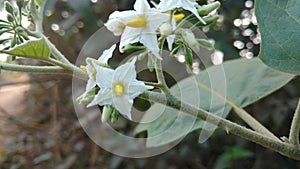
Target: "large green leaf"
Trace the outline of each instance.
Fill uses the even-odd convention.
[[[278,70],[290,73],[296,74],[300,74],[300,9],[299,11],[300,4],[300,0],[256,0],[255,7],[255,11],[257,18],[260,32],[262,37],[261,50],[259,56],[262,61],[269,66]]]
[[[17,46],[11,49],[6,51],[1,51],[4,53],[5,53],[16,56],[32,58],[43,59],[47,59],[50,55],[50,49],[44,38],[43,38],[36,40],[32,40],[28,41],[25,43]]]
[[[224,101],[229,101],[240,107],[244,107],[256,101],[280,88],[292,79],[294,75],[289,74],[278,71],[271,68],[262,63],[259,59],[256,58],[251,60],[239,59],[227,62],[222,65],[210,67],[205,71],[201,72],[199,75],[190,77],[181,81],[171,88],[172,93],[183,100],[183,101],[224,117],[227,116],[232,107]],[[208,129],[214,129],[214,127],[207,125],[204,121],[195,119],[195,118],[168,107],[158,104],[154,104],[145,114],[143,121],[148,121],[159,115],[155,120],[149,123],[140,124],[136,127],[135,134],[146,130],[148,134],[147,142],[147,146],[158,146],[166,144],[184,137],[188,133],[197,129],[203,128]],[[205,137],[205,132],[202,134],[202,129],[200,137]]]

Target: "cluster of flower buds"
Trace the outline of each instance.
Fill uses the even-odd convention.
[[[29,40],[28,36],[24,29],[25,29],[22,25],[23,14],[24,15],[26,15],[22,10],[24,6],[24,0],[17,0],[16,2],[17,10],[15,9],[13,4],[9,1],[5,1],[4,5],[6,13],[7,19],[8,20],[0,20],[0,35],[7,34],[11,34],[11,36],[5,36],[8,37],[0,40],[1,44],[6,44],[9,42],[11,43],[5,47],[4,50],[15,47],[17,45]]]

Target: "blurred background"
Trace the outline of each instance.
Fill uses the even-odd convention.
[[[199,131],[191,133],[177,146],[163,154],[154,157],[142,159],[132,159],[116,156],[102,149],[92,142],[79,125],[72,101],[72,78],[67,76],[39,75],[2,71],[0,75],[0,169],[46,169],[50,168],[59,169],[144,169],[152,168],[161,169],[282,169],[295,169],[300,168],[300,163],[282,156],[265,148],[232,135],[227,135],[223,130],[217,130],[209,140],[202,144],[198,144]],[[104,25],[110,13],[116,10],[132,9],[134,0],[49,0],[46,7],[44,27],[46,35],[69,60],[74,63],[82,47],[90,36]],[[218,51],[217,54],[224,56],[225,61],[242,57],[249,59],[257,56],[259,52],[260,37],[253,8],[254,4],[253,0],[220,0],[222,7],[218,10],[220,17],[215,23],[202,29],[211,41],[215,42],[215,46]],[[246,108],[249,112],[278,136],[288,136],[289,127],[300,93],[300,81],[299,76],[278,91]],[[228,118],[238,123],[243,124],[232,112]],[[199,4],[206,4],[215,0],[200,0]],[[4,0],[0,0],[2,9]]]

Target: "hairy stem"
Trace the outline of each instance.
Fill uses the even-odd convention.
[[[161,87],[160,88],[165,94],[169,94],[169,95],[171,94],[168,87],[166,82],[165,79],[162,68],[161,61],[162,60],[156,59],[155,64],[155,69],[158,82],[159,83]]]
[[[205,85],[201,83],[197,83],[199,84],[197,85],[205,90],[209,91],[209,92],[223,100],[232,107],[233,107],[235,113],[254,130],[277,141],[280,141],[280,139],[278,138],[270,131],[254,118],[247,112],[243,109],[240,107],[239,107],[234,103],[218,93],[211,89]]]
[[[67,64],[71,64],[67,58],[59,51],[56,47],[48,38],[43,35],[42,38],[43,36],[45,40],[49,47],[50,47],[52,55],[57,59],[62,62]]]
[[[291,144],[298,147],[299,145],[299,137],[300,121],[300,98],[298,104],[298,105],[295,112],[292,122],[289,136],[289,140]]]
[[[163,86],[159,83],[147,82],[143,82],[146,84],[144,85],[152,86],[158,88],[162,88]]]
[[[300,148],[296,148],[292,145],[277,141],[268,137],[264,135],[237,124],[218,116],[199,108],[196,108],[186,103],[182,102],[173,96],[171,95],[166,95],[154,92],[147,91],[140,96],[140,98],[163,104],[167,104],[168,106],[186,113],[197,118],[197,119],[204,120],[219,127],[223,129],[229,133],[239,136],[250,141],[254,142],[288,157],[293,159],[300,160]]]
[[[54,65],[59,66],[71,72],[72,72],[74,77],[77,77],[83,80],[87,80],[88,79],[88,75],[82,70],[78,67],[70,63],[69,64],[67,63],[63,63],[54,59],[50,58],[47,60],[45,60],[45,61]]]
[[[48,74],[64,74],[71,75],[72,77],[72,72],[66,70],[58,66],[34,66],[24,65],[20,65],[5,63],[0,63],[0,70],[6,70],[10,71],[25,72],[33,73]]]

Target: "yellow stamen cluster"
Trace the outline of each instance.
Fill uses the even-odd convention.
[[[184,18],[186,16],[182,13],[178,13],[180,14],[175,14],[174,17],[176,21],[178,21]]]
[[[142,17],[136,18],[130,21],[125,25],[127,26],[137,28],[145,27],[147,24],[147,20],[143,15]]]
[[[85,72],[87,72],[87,70],[86,66],[82,66],[81,64],[80,69],[83,70]]]
[[[121,82],[113,84],[113,90],[114,94],[116,94],[118,96],[123,96],[125,92],[125,87],[123,83]]]

